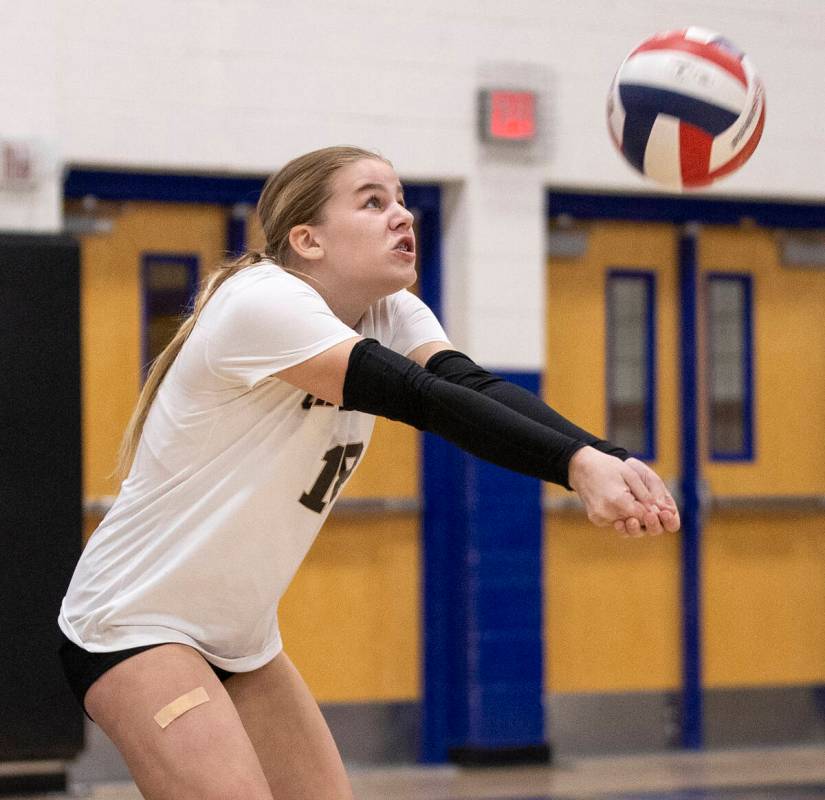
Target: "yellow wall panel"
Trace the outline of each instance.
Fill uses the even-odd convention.
[[[703,535],[703,602],[704,680],[708,687],[790,685],[825,682],[825,515],[769,515],[725,513],[714,516]]]
[[[377,417],[373,436],[361,463],[344,490],[342,497],[381,497],[395,499],[412,499],[418,497],[419,455],[419,432],[410,426]]]
[[[622,539],[610,529],[596,529],[579,515],[565,514],[553,518],[547,526],[545,541],[545,575],[549,576],[545,588],[545,657],[547,690],[557,693],[675,689],[680,682],[679,537],[670,535],[640,539]]]
[[[133,253],[124,253],[122,248],[111,247],[107,237],[84,237],[82,245],[81,312],[83,449],[84,496],[113,495],[117,489],[116,481],[109,477],[115,468],[116,455],[124,429],[132,412],[140,387],[140,315],[138,261]]]
[[[420,572],[419,524],[417,515],[387,517],[335,518],[334,511],[280,604],[279,617],[285,648],[319,701],[338,702],[413,700],[420,696]]]

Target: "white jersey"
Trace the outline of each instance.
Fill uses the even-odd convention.
[[[405,355],[426,342],[446,340],[446,335],[428,307],[406,290],[375,302],[353,330],[336,317],[313,287],[269,261],[246,268],[228,279],[212,296],[161,384],[147,416],[132,467],[112,507],[85,547],[61,606],[59,624],[66,637],[90,652],[102,652],[174,641],[196,647],[210,663],[232,671],[248,671],[263,665],[280,651],[277,604],[343,487],[364,453],[373,429],[374,416],[330,406],[273,376],[359,334]]]

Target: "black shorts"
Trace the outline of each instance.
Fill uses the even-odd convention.
[[[84,702],[85,694],[95,681],[108,670],[125,659],[161,644],[154,644],[110,652],[91,653],[76,645],[61,633],[62,642],[59,651],[63,669],[70,687],[87,716],[92,719],[85,708]],[[214,665],[209,664],[219,679],[224,682],[235,673],[224,670]]]

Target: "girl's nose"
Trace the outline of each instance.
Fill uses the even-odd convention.
[[[393,228],[397,227],[401,225],[408,228],[412,227],[414,217],[411,211],[399,203],[395,214],[394,214],[392,222]]]

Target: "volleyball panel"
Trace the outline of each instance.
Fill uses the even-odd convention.
[[[635,58],[642,53],[659,52],[667,52],[672,55],[693,56],[714,64],[728,73],[743,85],[747,83],[745,71],[742,65],[743,56],[734,55],[729,49],[721,47],[715,43],[704,43],[685,39],[681,34],[671,36],[655,37],[643,43],[630,54],[628,60]]]
[[[620,88],[631,85],[656,89],[674,96],[690,98],[721,108],[737,115],[745,108],[748,93],[747,86],[725,69],[699,55],[682,53],[675,54],[667,50],[640,53],[632,57],[622,65],[618,77]]]
[[[690,26],[683,31],[684,38],[688,40],[707,44],[715,41],[721,37],[714,31],[698,26]]]
[[[626,114],[618,90],[618,82],[614,80],[609,93],[607,111],[609,131],[616,147],[621,150],[623,138],[623,132]]]
[[[748,160],[755,150],[761,138],[764,125],[765,115],[764,104],[756,127],[743,148],[734,156],[730,160],[718,167],[713,168],[710,173],[710,177],[714,180],[718,178],[731,173],[740,167]]]
[[[644,174],[667,186],[679,186],[681,182],[681,165],[678,157],[679,151],[679,134],[680,124],[678,120],[670,116],[659,114],[653,124],[644,154],[643,169]]]
[[[680,166],[682,185],[687,187],[706,185],[712,181],[709,175],[711,155],[714,139],[704,130],[685,122],[681,122],[679,128],[679,144]]]
[[[764,91],[760,79],[754,77],[745,112],[741,114],[736,123],[716,137],[711,155],[710,166],[711,171],[720,169],[732,159],[737,157],[748,148],[748,155],[737,163],[742,164],[754,150],[759,141],[764,123],[765,111],[765,102]]]

